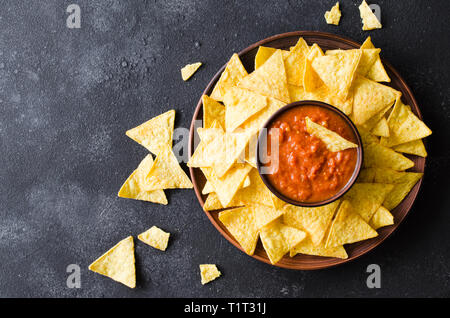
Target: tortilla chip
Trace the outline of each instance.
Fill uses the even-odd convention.
[[[363,167],[367,168],[372,167],[390,168],[395,170],[400,171],[406,170],[414,166],[414,162],[402,155],[389,148],[383,146],[377,143],[373,143],[368,145],[364,148],[364,158]]]
[[[220,202],[218,195],[214,192],[210,192],[208,196],[205,202],[204,201],[203,209],[206,211],[212,211],[222,209],[224,208]]]
[[[392,105],[389,105],[379,112],[373,116],[363,124],[361,126],[368,131],[370,131],[374,129],[379,123],[384,117],[385,119],[385,115],[392,107]]]
[[[287,204],[284,208],[283,222],[287,225],[306,231],[310,239],[314,245],[319,245],[322,241],[328,229],[335,212],[340,202],[339,200],[338,200],[326,205],[312,208],[300,207]]]
[[[318,245],[313,244],[313,243],[309,236],[308,236],[298,244],[292,249],[290,251],[290,256],[292,257],[299,253],[307,255],[311,255],[329,257],[334,257],[344,259],[348,258],[345,248],[341,245],[339,246],[326,248],[324,241]]]
[[[138,235],[138,239],[147,244],[155,248],[160,250],[165,251],[168,245],[169,237],[170,237],[170,233],[165,232],[159,228],[155,226],[152,226],[151,228],[144,232]]]
[[[394,186],[390,184],[376,183],[355,183],[349,191],[344,196],[345,200],[349,201],[354,211],[358,213],[364,220],[364,221],[369,222],[372,217],[376,212],[382,204],[387,196],[392,190]]]
[[[277,208],[273,203],[272,194],[268,188],[264,184],[259,174],[257,169],[251,169],[247,177],[249,177],[250,181],[250,185],[247,187],[238,190],[231,203],[237,205],[260,204],[265,205],[270,207]]]
[[[182,68],[181,71],[182,78],[185,82],[186,81],[199,69],[202,64],[201,62],[196,62],[198,63],[189,64]]]
[[[203,109],[203,128],[211,128],[212,124],[215,120],[219,123],[221,127],[225,127],[225,109],[224,105],[223,105],[211,98],[206,95],[202,95]]]
[[[205,195],[215,191],[212,185],[209,181],[206,181],[206,182],[203,189],[202,190],[202,194],[204,194]],[[242,186],[242,188],[246,188],[246,187],[250,186],[251,182],[249,176],[247,176],[244,180],[244,182]]]
[[[258,230],[262,228],[273,221],[279,218],[283,215],[284,211],[275,209],[267,206],[254,204],[255,205],[249,206],[248,205],[248,209],[253,209],[254,213],[255,213],[256,223]]]
[[[144,190],[146,183],[146,176],[150,170],[153,165],[153,160],[152,155],[148,154],[142,161],[139,165],[137,169],[131,174],[122,186],[118,193],[119,197],[152,202],[167,205],[168,201],[163,190],[158,190],[148,191]]]
[[[245,123],[241,125],[242,130],[247,130],[251,132],[257,133],[262,127],[272,114],[280,108],[287,104],[274,98],[268,98],[268,106],[248,119]]]
[[[361,58],[356,71],[359,75],[365,76],[369,71],[379,56],[379,54],[381,50],[373,48],[374,49],[361,49]],[[340,54],[348,52],[353,50],[345,50],[338,49],[334,50],[329,50],[324,54],[329,55]],[[355,50],[359,50],[357,49],[352,49]]]
[[[387,209],[382,206],[380,206],[369,222],[369,224],[372,228],[376,230],[382,227],[395,224],[394,223],[394,218],[392,214]]]
[[[353,92],[354,93],[353,106],[353,115],[356,125],[362,125],[373,116],[392,105],[396,99],[401,93],[392,88],[370,80],[361,76],[357,76],[355,80]]]
[[[257,93],[267,96],[275,98],[286,103],[290,103],[290,99],[287,84],[287,77],[281,51],[277,50],[263,65],[247,76],[242,79],[238,84],[239,87],[248,89]]]
[[[330,11],[326,11],[325,15],[324,16],[327,23],[328,24],[339,25],[339,23],[341,16],[341,12],[339,9],[339,2],[337,2],[331,9]]]
[[[174,126],[175,110],[171,110],[151,119],[148,121],[134,128],[127,131],[126,135],[146,148],[155,155],[158,155],[161,149],[172,146],[172,141]]]
[[[381,119],[375,126],[371,131],[374,135],[384,137],[389,137],[390,133],[389,127],[387,121],[388,120],[384,117],[381,118]]]
[[[312,66],[312,62],[316,57],[325,56],[322,50],[315,42],[310,49],[310,51],[306,58],[305,64],[305,68],[303,78],[303,86],[306,92],[311,92],[324,84],[323,82],[314,70]]]
[[[350,50],[340,54],[316,57],[312,62],[312,66],[314,70],[325,84],[333,93],[341,98],[341,100],[346,100],[349,94],[350,89],[362,54],[360,50]]]
[[[372,11],[372,10],[365,1],[366,0],[363,0],[363,1],[359,7],[360,12],[360,16],[362,20],[363,24],[362,30],[366,31],[369,30],[378,29],[382,28],[382,26],[380,22]]]
[[[225,94],[228,89],[229,88],[237,85],[239,81],[248,75],[248,74],[238,56],[235,52],[231,58],[213,90],[210,96],[217,101],[222,101]]]
[[[423,157],[427,157],[427,153],[423,142],[421,139],[417,139],[419,140],[416,140],[394,146],[393,149],[394,150],[398,152],[415,155]]]
[[[259,68],[262,65],[266,62],[269,57],[273,55],[277,49],[269,47],[260,46],[258,49],[258,51],[255,57],[255,69]]]
[[[309,48],[303,38],[300,38],[295,46],[291,49],[289,54],[284,58],[284,62],[286,71],[287,79],[288,84],[299,86],[301,86],[303,81],[303,77],[305,64],[305,59],[309,52]]]
[[[387,121],[390,132],[389,138],[382,138],[380,143],[385,146],[390,147],[416,140],[429,136],[432,132],[410,109],[410,107],[403,104],[399,98]]]
[[[199,264],[201,276],[201,281],[202,285],[203,285],[212,281],[221,276],[221,272],[220,272],[215,264],[201,264],[200,266]]]
[[[378,56],[374,63],[366,75],[367,78],[377,82],[389,82],[391,81],[384,67],[380,57]],[[361,46],[360,48],[363,49],[374,49],[375,47],[371,41],[370,35],[366,40]]]
[[[373,229],[361,218],[359,214],[353,211],[351,204],[347,201],[343,201],[331,226],[329,234],[326,242],[325,247],[334,247],[352,243],[376,237],[379,234]]]
[[[379,141],[378,137],[377,137],[367,130],[360,126],[357,126],[358,132],[360,135],[362,142],[364,146],[374,143],[379,143]]]
[[[219,212],[219,219],[224,225],[231,234],[238,242],[245,252],[249,255],[253,255],[257,243],[258,237],[258,229],[256,223],[256,219],[254,211],[244,207]]]
[[[307,92],[304,100],[315,100],[327,103],[341,110],[344,114],[348,115],[352,112],[353,104],[353,95],[351,95],[343,102],[338,96],[331,93],[328,87],[323,85],[317,88],[312,92]]]
[[[118,243],[95,261],[89,266],[89,270],[108,277],[125,285],[131,288],[135,288],[136,284],[135,266],[134,247],[133,237],[129,236]]]
[[[175,156],[170,148],[166,148],[160,152],[146,177],[146,183],[144,189],[148,191],[151,190],[162,189],[185,188],[194,188],[190,180],[179,164]]]
[[[291,102],[301,101],[302,100],[306,100],[308,95],[307,91],[306,93],[303,87],[299,86],[288,84],[288,88],[290,97],[291,98]]]
[[[271,263],[275,264],[287,253],[298,244],[306,237],[306,233],[302,231],[292,227],[282,224],[279,220],[275,220],[261,229],[260,232],[261,241]]]
[[[306,128],[308,133],[322,140],[326,145],[327,149],[332,152],[336,152],[344,150],[350,148],[357,148],[357,145],[345,139],[338,134],[326,128],[325,127],[314,122],[308,117],[306,117]]]
[[[226,107],[225,120],[226,132],[232,132],[242,124],[249,118],[261,110],[267,107],[268,104],[267,97],[258,94],[250,91],[249,90],[236,87],[231,87],[224,96],[224,103]]]

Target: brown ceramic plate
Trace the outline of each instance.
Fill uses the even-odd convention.
[[[346,260],[334,258],[303,255],[298,254],[292,258],[287,255],[282,258],[275,266],[291,269],[302,270],[312,270],[330,267],[345,263],[355,259],[368,252],[380,244],[399,226],[410,210],[417,196],[422,180],[421,178],[401,204],[391,211],[394,216],[394,225],[385,227],[378,230],[379,235],[375,238],[344,246],[349,256]],[[316,42],[323,50],[334,49],[348,49],[359,48],[360,44],[351,40],[327,33],[308,31],[297,31],[277,35],[267,38],[250,46],[239,53],[242,62],[249,73],[254,70],[254,58],[260,45],[282,49],[288,49],[298,41],[299,37],[303,37],[309,45]],[[410,89],[398,72],[389,64],[389,63],[382,61],[391,79],[391,83],[386,84],[402,92],[402,101],[411,106],[412,110],[418,117],[422,118],[418,105]],[[200,193],[206,181],[200,169],[190,167],[190,172],[196,195],[202,208],[206,197]],[[212,223],[221,234],[230,242],[242,251],[240,246],[218,219],[218,211],[205,212]],[[190,130],[189,151],[189,157],[194,153],[194,122],[202,119],[202,102],[200,98],[193,116]],[[414,156],[408,156],[416,164],[410,171],[423,173],[425,166],[425,158]],[[263,262],[271,264],[261,244],[259,242],[253,257]],[[209,95],[225,67],[225,64],[212,79],[203,93]]]

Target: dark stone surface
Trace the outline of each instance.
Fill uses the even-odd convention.
[[[170,296],[203,297],[420,296],[450,296],[450,249],[449,142],[450,138],[449,43],[448,1],[375,1],[381,6],[383,29],[370,32],[362,32],[358,8],[360,1],[340,0],[343,16],[339,28],[325,24],[323,15],[336,1],[208,1],[202,0],[112,1],[21,1],[0,1],[0,136],[1,140],[0,199],[0,296],[102,297],[155,297]],[[371,253],[349,264],[328,270],[309,272],[284,270],[261,263],[243,254],[226,241],[210,223],[200,207],[192,190],[167,191],[170,204],[166,206],[117,198],[116,194],[121,184],[146,154],[146,150],[125,136],[126,130],[171,108],[177,109],[176,127],[188,127],[198,98],[209,80],[234,52],[268,36],[293,30],[317,30],[336,33],[361,42],[370,34],[376,46],[383,48],[382,55],[396,67],[411,87],[420,105],[425,120],[435,133],[426,141],[429,154],[423,187],[410,215],[394,235]],[[164,254],[137,241],[136,246],[138,288],[133,290],[88,271],[87,265],[125,236],[138,234],[155,224],[172,233],[171,245]],[[200,284],[198,264],[210,262],[218,265],[224,276],[206,287]],[[65,22],[67,5],[74,2],[82,7],[82,29],[67,29]],[[374,290],[366,287],[366,266],[372,263],[380,264],[382,271],[382,288]],[[66,266],[73,263],[82,267],[82,289],[66,288]],[[197,60],[205,64],[189,82],[185,83],[180,78],[180,67]]]

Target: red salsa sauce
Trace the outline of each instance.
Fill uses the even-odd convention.
[[[330,198],[339,192],[347,183],[353,174],[357,160],[357,149],[353,148],[337,152],[332,152],[327,149],[325,143],[320,139],[309,134],[306,130],[305,117],[309,117],[312,121],[325,127],[335,132],[344,138],[352,142],[357,143],[356,137],[348,123],[340,116],[327,108],[316,106],[298,106],[284,112],[274,119],[268,130],[267,153],[270,159],[271,153],[271,138],[274,133],[279,133],[278,159],[273,157],[265,166],[270,170],[267,177],[273,187],[286,197],[299,202],[319,202]],[[280,128],[275,132],[273,128]]]

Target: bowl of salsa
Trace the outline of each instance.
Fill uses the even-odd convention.
[[[347,116],[336,108],[326,103],[315,101],[301,101],[286,105],[273,114],[264,125],[259,135],[257,145],[257,165],[260,176],[265,184],[277,197],[286,202],[297,206],[314,207],[328,204],[338,199],[348,191],[356,180],[361,169],[363,158],[363,150],[361,138],[355,126]],[[349,147],[333,147],[333,141],[338,144],[340,140]],[[319,133],[312,131],[311,125],[319,129]]]

